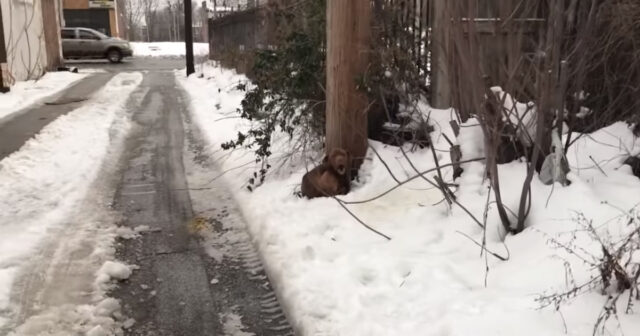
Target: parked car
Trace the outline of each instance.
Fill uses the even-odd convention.
[[[114,63],[119,63],[124,57],[133,56],[133,52],[129,42],[118,38],[113,38],[95,30],[87,28],[63,28],[61,33],[63,54],[65,59],[94,58],[105,58]]]

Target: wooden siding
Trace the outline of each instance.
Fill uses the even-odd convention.
[[[88,9],[89,7],[89,1],[87,0],[64,0],[63,5],[64,5],[63,9]]]
[[[116,14],[114,10],[110,8],[109,13],[109,19],[110,33],[112,37],[122,37],[119,35],[119,31],[116,18]]]

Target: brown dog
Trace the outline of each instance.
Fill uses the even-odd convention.
[[[301,194],[309,198],[328,197],[338,195],[343,195],[348,193],[350,189],[350,182],[351,158],[348,152],[342,149],[333,149],[328,156],[325,157],[322,164],[313,169],[303,176],[301,188]]]

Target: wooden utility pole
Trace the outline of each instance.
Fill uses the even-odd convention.
[[[371,0],[327,0],[327,51],[326,116],[326,149],[328,153],[335,148],[341,148],[350,152],[354,159],[353,169],[358,169],[364,158],[368,147],[367,130],[368,99],[364,88],[358,87],[365,75],[369,62],[371,31]]]
[[[4,82],[2,70],[2,64],[7,62],[7,58],[5,41],[4,34],[4,26],[2,16],[2,6],[0,3],[0,93],[4,93],[9,92],[9,88],[4,86]]]
[[[59,6],[62,2],[54,1],[42,1],[41,4],[43,27],[45,46],[45,50],[47,58],[47,71],[53,71],[64,65],[63,64],[63,60],[62,47],[60,37],[60,31],[61,27],[60,20],[60,11]]]
[[[185,22],[185,34],[186,56],[186,71],[188,76],[195,73],[194,59],[193,46],[192,18],[192,5],[191,0],[184,0]]]

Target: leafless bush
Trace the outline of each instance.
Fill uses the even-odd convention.
[[[517,233],[524,230],[530,207],[531,182],[537,170],[544,181],[567,184],[566,175],[568,168],[564,155],[576,138],[572,133],[603,127],[615,120],[633,120],[638,113],[640,105],[637,85],[629,84],[637,82],[640,53],[636,43],[638,27],[631,22],[639,22],[640,3],[624,0],[572,0],[500,1],[494,6],[481,6],[474,0],[449,2],[445,14],[447,18],[446,34],[435,38],[436,48],[440,48],[446,57],[447,71],[450,77],[452,103],[463,121],[471,117],[478,120],[483,131],[487,161],[487,175],[493,187],[502,224],[508,232]],[[519,206],[510,217],[501,199],[500,182],[497,165],[523,156],[528,159],[527,175],[524,181]],[[624,73],[620,67],[624,67],[631,72]],[[561,139],[568,133],[563,144]]]
[[[412,1],[374,0],[373,36],[369,69],[365,75],[362,87],[367,89],[372,106],[369,110],[369,138],[397,145],[409,142],[422,148],[428,145],[428,133],[432,130],[425,117],[417,107],[418,102],[427,100],[429,95],[428,38],[428,1],[422,0]]]
[[[535,144],[523,195],[528,199],[530,179],[533,175],[533,169],[547,150],[550,137],[550,123],[553,119],[551,88],[551,76],[558,73],[547,64],[551,61],[550,55],[535,58],[535,52],[543,46],[541,41],[539,47],[531,47],[532,42],[542,37],[542,30],[538,16],[540,5],[533,2],[520,3],[502,2],[494,13],[483,13],[475,1],[457,1],[448,3],[445,13],[452,21],[445,26],[449,34],[436,39],[437,48],[442,48],[446,57],[451,85],[452,103],[458,112],[460,119],[464,121],[474,116],[479,122],[484,135],[487,173],[494,191],[497,209],[504,227],[509,232],[520,232],[524,227],[524,220],[513,226],[503,203],[497,166],[502,161],[498,156],[498,150],[503,142],[518,142],[521,138]],[[537,110],[531,104],[520,110],[515,99],[534,100],[534,93],[539,93]],[[534,118],[536,122],[536,132],[534,137],[525,121]],[[512,96],[491,89],[499,85],[502,91]],[[526,209],[526,204],[521,204],[522,210]],[[526,218],[526,212],[519,217]],[[543,67],[551,71],[542,71]]]
[[[575,30],[576,42],[582,44],[580,59],[581,72],[585,79],[582,87],[576,87],[570,91],[578,93],[583,92],[578,102],[570,105],[569,122],[570,129],[579,132],[590,132],[615,121],[624,120],[636,123],[636,133],[638,133],[638,125],[640,113],[640,89],[637,84],[640,80],[640,25],[640,2],[632,0],[603,0],[599,1],[587,1],[590,6],[584,4],[576,5],[577,18],[576,27],[580,28],[580,18],[588,17],[590,26],[588,35],[580,36],[579,32]]]
[[[640,251],[640,218],[638,208],[627,211],[615,219],[626,224],[628,233],[621,237],[612,237],[608,230],[609,221],[598,227],[582,213],[578,213],[574,220],[578,225],[578,229],[572,233],[569,241],[562,241],[558,238],[549,237],[550,244],[583,262],[591,273],[588,280],[580,283],[575,280],[571,266],[569,262],[565,262],[567,285],[569,289],[564,292],[540,295],[537,299],[542,308],[552,306],[557,310],[578,296],[588,293],[597,291],[606,296],[606,300],[601,311],[596,320],[593,334],[604,334],[607,322],[611,319],[619,320],[618,315],[618,309],[624,307],[626,314],[631,314],[636,301],[640,300],[640,262],[637,258]],[[589,238],[589,246],[598,246],[601,253],[595,253],[587,249],[585,244],[578,244],[577,237],[584,234]],[[621,305],[621,300],[627,302]]]

